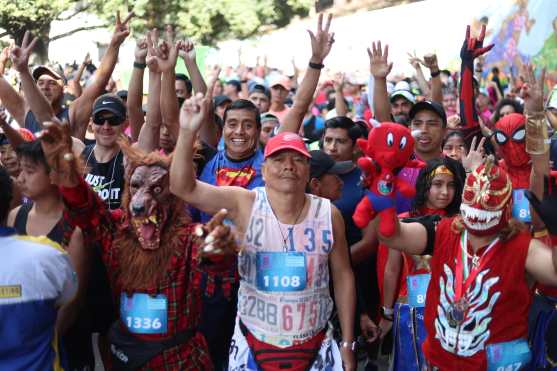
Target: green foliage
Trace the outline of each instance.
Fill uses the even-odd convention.
[[[126,12],[133,9],[136,14],[131,23],[134,33],[144,33],[149,29],[155,27],[161,28],[166,24],[177,26],[181,34],[193,37],[196,41],[209,45],[223,39],[250,37],[263,29],[286,26],[294,16],[307,16],[313,0],[156,0],[18,0],[0,0],[0,29],[20,41],[23,30],[28,30],[46,39],[52,21],[81,9],[96,14],[110,24],[114,23],[116,11],[119,9],[123,18]]]

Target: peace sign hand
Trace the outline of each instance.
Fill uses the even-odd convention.
[[[312,63],[321,64],[329,53],[334,42],[334,33],[330,33],[329,31],[332,19],[332,14],[328,14],[325,29],[322,25],[323,21],[323,14],[319,14],[318,21],[317,30],[315,34],[310,30],[308,30],[311,39],[312,55],[310,60]]]
[[[129,13],[123,21],[121,21],[120,16],[120,12],[117,10],[115,29],[112,36],[111,43],[112,46],[119,47],[130,33],[129,24],[130,19],[133,17],[134,13],[133,11]]]
[[[31,40],[30,41],[31,35],[30,31],[26,31],[23,38],[21,46],[14,45],[11,49],[10,53],[10,57],[12,61],[13,67],[20,73],[28,71],[28,61],[34,47],[38,40],[36,37]]]

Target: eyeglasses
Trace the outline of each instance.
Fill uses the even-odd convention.
[[[494,138],[497,144],[502,145],[504,145],[509,140],[509,136],[507,134],[500,130],[494,130],[492,135]],[[517,142],[521,142],[525,141],[525,126],[520,126],[512,133],[511,137],[513,141]]]
[[[100,126],[105,124],[103,123],[107,122],[111,126],[116,126],[120,125],[124,122],[123,121],[120,117],[116,116],[106,116],[102,117],[100,116],[96,116],[94,117],[93,118],[93,123]]]

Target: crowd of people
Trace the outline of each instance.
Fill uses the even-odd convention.
[[[62,69],[52,65],[28,65],[37,39],[27,32],[21,43],[0,52],[0,246],[0,370],[93,370],[100,362],[106,370],[375,370],[387,354],[392,370],[557,370],[557,89],[546,81],[544,66],[524,65],[508,85],[497,67],[484,74],[481,59],[494,45],[484,45],[485,26],[475,35],[468,27],[461,50],[461,71],[441,70],[435,55],[409,56],[416,76],[392,80],[388,46],[374,41],[369,49],[369,80],[360,82],[348,72],[323,76],[327,56],[335,50],[332,16],[319,15],[316,29],[309,31],[307,68],[288,76],[260,61],[253,67],[211,66],[206,81],[197,65],[194,43],[176,38],[173,27],[150,31],[137,41],[133,61],[119,60],[119,47],[129,35],[130,14],[123,20],[118,13],[111,41],[97,68],[87,56],[81,65]],[[127,64],[132,71],[128,87],[119,86],[112,76],[116,63]],[[188,75],[175,73],[178,57],[183,59]],[[148,95],[143,95],[143,79],[147,69]]]

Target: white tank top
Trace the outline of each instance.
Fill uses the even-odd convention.
[[[308,194],[306,196],[310,203],[308,213],[303,221],[295,225],[281,224],[274,214],[267,199],[265,187],[255,188],[256,196],[243,242],[243,251],[239,258],[239,265],[240,282],[238,308],[239,317],[251,333],[259,340],[279,347],[287,347],[306,341],[324,329],[331,314],[333,304],[329,289],[329,273],[328,258],[333,246],[331,204],[329,200]]]

